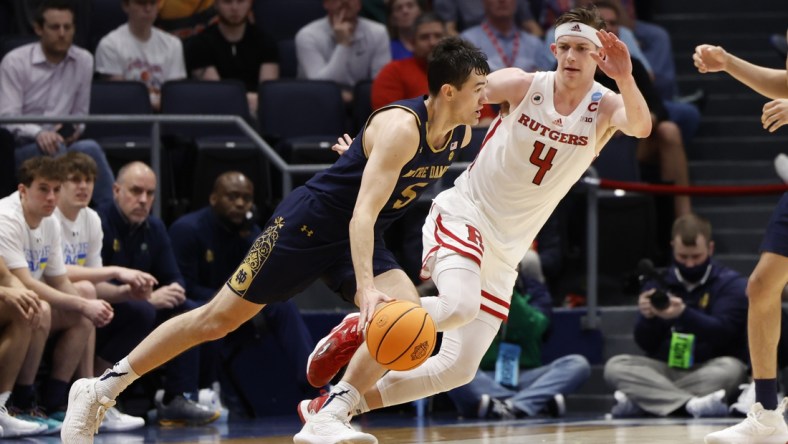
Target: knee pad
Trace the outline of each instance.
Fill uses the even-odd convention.
[[[445,331],[455,329],[467,324],[477,317],[480,309],[481,299],[481,288],[480,271],[477,265],[468,259],[456,255],[446,259],[446,263],[442,263],[436,268],[433,278],[440,293],[438,297],[430,298],[422,298],[423,305],[431,315],[435,321],[439,331]],[[472,267],[467,264],[472,263]]]

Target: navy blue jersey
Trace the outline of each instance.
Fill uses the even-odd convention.
[[[353,214],[367,158],[362,149],[363,129],[348,149],[333,165],[287,195],[274,211],[262,232],[257,238],[241,264],[227,281],[227,287],[238,296],[255,303],[264,304],[288,299],[320,279],[351,302],[355,291],[355,279],[349,241],[349,222]],[[398,107],[409,110],[413,115],[421,134],[419,149],[412,159],[404,166],[391,197],[382,210],[375,226],[372,266],[375,276],[400,267],[383,241],[383,231],[389,224],[402,215],[412,202],[444,174],[455,157],[465,135],[464,127],[455,128],[445,146],[435,150],[426,143],[427,110],[422,98],[397,102],[378,111]]]
[[[413,114],[419,128],[420,136],[419,148],[413,158],[404,165],[391,196],[382,209],[378,217],[376,228],[385,228],[402,215],[404,211],[425,191],[445,174],[452,162],[459,154],[465,132],[464,127],[456,127],[443,147],[431,147],[427,140],[427,109],[422,97],[395,102],[375,111],[370,118],[381,111],[393,108],[404,108]],[[316,195],[325,205],[338,209],[351,215],[354,209],[364,170],[368,160],[363,148],[363,137],[366,125],[355,138],[349,148],[331,167],[316,175],[306,183],[306,187]]]

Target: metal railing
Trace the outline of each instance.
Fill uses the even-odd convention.
[[[0,124],[33,123],[37,124],[52,123],[121,124],[121,125],[151,123],[151,168],[160,179],[161,175],[161,124],[198,124],[221,125],[235,124],[252,141],[282,174],[282,193],[286,196],[292,189],[294,174],[313,174],[328,168],[330,164],[289,165],[242,117],[226,115],[90,115],[83,116],[0,116]],[[599,328],[598,305],[597,270],[598,215],[597,196],[599,185],[596,172],[592,166],[589,170],[592,179],[584,181],[587,201],[587,314],[583,319],[583,328],[594,329]],[[155,197],[152,211],[155,216],[161,217],[161,186],[155,188]],[[449,167],[449,171],[456,172],[464,170],[468,166],[469,162],[455,162]],[[430,194],[437,194],[446,186],[440,180]]]

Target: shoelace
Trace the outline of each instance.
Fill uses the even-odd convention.
[[[91,432],[96,435],[103,420],[106,413],[110,409],[114,406],[116,402],[104,396],[99,401],[99,406],[96,413],[96,420],[93,424]]]
[[[772,428],[761,424],[756,416],[755,412],[750,411],[752,412],[748,412],[746,420],[741,422],[737,427],[741,432],[748,433],[753,430],[757,432],[763,432],[767,431]]]
[[[350,424],[350,418],[341,418],[335,415],[332,415],[341,422],[343,426],[350,430],[356,431],[355,430]]]
[[[120,411],[113,407],[106,409],[105,416],[106,418],[112,421],[115,421],[121,419],[121,415]]]

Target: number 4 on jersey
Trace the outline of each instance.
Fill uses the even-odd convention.
[[[534,144],[534,149],[529,159],[531,163],[539,168],[535,176],[531,182],[537,185],[540,185],[545,175],[552,167],[552,162],[557,152],[556,148],[549,148],[543,159],[542,152],[545,147],[544,143],[537,141]]]

